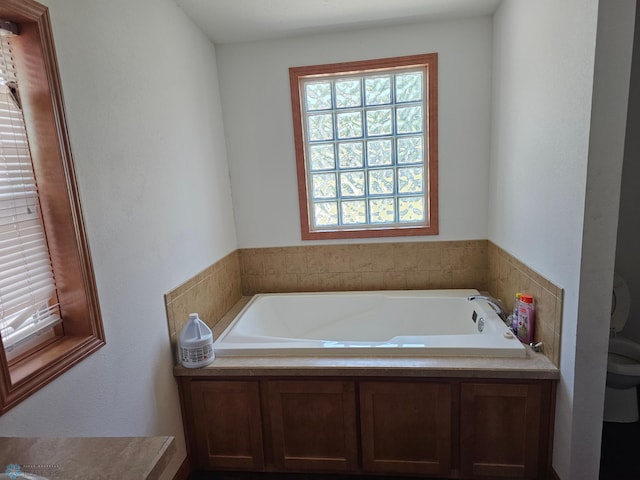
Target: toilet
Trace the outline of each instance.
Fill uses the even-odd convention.
[[[628,288],[623,278],[616,273],[614,277],[611,322],[611,336],[609,342],[604,411],[604,421],[622,423],[637,422],[640,418],[638,408],[637,386],[640,385],[640,345],[618,334],[624,327],[628,318],[630,309],[630,296]]]

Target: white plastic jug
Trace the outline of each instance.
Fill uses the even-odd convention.
[[[182,365],[187,368],[197,368],[205,366],[209,364],[214,360],[215,356],[213,348],[213,335],[211,330],[199,317],[197,313],[191,313],[187,323],[181,332],[179,340],[180,357]]]

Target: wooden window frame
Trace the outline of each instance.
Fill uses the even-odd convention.
[[[85,231],[67,127],[61,86],[48,8],[32,0],[3,0],[0,4],[0,18],[16,23],[20,33],[12,39],[25,121],[41,205],[41,210],[56,282],[64,333],[35,352],[9,364],[0,341],[0,414],[5,412],[59,376],[105,344],[105,339],[90,253]]]
[[[438,83],[437,53],[416,55],[361,61],[297,67],[291,67],[289,71],[296,159],[301,232],[302,240],[311,240],[408,236],[435,235],[439,234],[438,219],[438,107],[437,87]],[[307,180],[306,157],[303,122],[304,118],[303,98],[301,92],[301,80],[308,77],[333,75],[345,73],[366,73],[371,71],[387,69],[398,69],[417,66],[425,66],[427,72],[426,85],[427,107],[426,111],[427,129],[425,136],[427,143],[427,154],[424,168],[428,173],[428,192],[425,196],[426,225],[394,226],[374,226],[368,224],[346,228],[342,227],[329,230],[311,230]]]

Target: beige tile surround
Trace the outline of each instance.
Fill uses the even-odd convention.
[[[533,295],[535,300],[536,316],[536,322],[535,341],[543,342],[545,355],[557,366],[559,366],[560,352],[560,344],[562,320],[563,289],[557,286],[493,243],[488,241],[488,290],[496,297],[502,299],[508,308],[512,310],[516,292],[527,293]]]
[[[188,280],[165,295],[165,303],[171,346],[177,361],[177,345],[178,335],[186,323],[189,313],[197,312],[202,320],[209,325],[213,325],[241,298],[242,294],[239,255],[236,250]]]
[[[172,348],[176,352],[177,336],[184,325],[190,312],[196,312],[212,327],[244,295],[273,292],[461,288],[472,288],[489,291],[511,308],[516,291],[533,294],[536,299],[538,320],[536,339],[545,343],[545,353],[554,364],[558,366],[562,302],[562,290],[487,240],[334,245],[240,249],[233,252],[165,295],[165,301]]]
[[[482,240],[451,242],[427,242],[339,245],[243,249],[239,250],[244,295],[270,292],[417,289],[458,288],[477,288],[483,290],[487,289],[487,241]]]

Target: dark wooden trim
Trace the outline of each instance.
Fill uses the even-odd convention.
[[[19,25],[26,22],[37,22],[47,9],[47,7],[32,0],[3,0],[0,4],[0,17],[4,20],[8,20],[16,23]]]
[[[192,379],[188,377],[178,377],[176,379],[178,383],[178,390],[181,407],[182,420],[187,453],[186,461],[191,472],[196,468],[195,462],[197,443],[193,427],[192,414],[192,404],[191,387],[190,387]],[[188,409],[183,406],[189,406]]]
[[[451,393],[452,397],[451,414],[452,418],[451,455],[451,465],[452,477],[460,476],[461,466],[460,444],[461,438],[460,431],[461,403],[460,399],[461,393],[461,379],[451,379]]]
[[[303,75],[299,69],[290,68],[289,71],[292,111],[295,149],[298,190],[298,196],[302,237],[304,239],[309,230],[309,222],[308,197],[305,162],[303,129],[302,126],[302,107],[300,93],[299,77]]]
[[[394,237],[415,236],[438,235],[438,229],[434,227],[390,227],[386,228],[369,228],[357,230],[349,230],[343,229],[339,230],[302,232],[300,237],[304,240],[322,240],[335,239],[358,238],[375,238]]]
[[[551,465],[549,465],[548,471],[547,475],[549,480],[560,480],[560,478]]]
[[[453,384],[449,381],[422,383],[411,381],[400,381],[385,382],[373,380],[359,382],[360,404],[361,457],[363,472],[391,474],[436,475],[447,476],[452,469],[451,459],[453,447],[452,438]],[[390,414],[394,414],[394,421],[389,423],[388,418]],[[436,439],[431,446],[430,439]]]
[[[460,447],[462,475],[496,478],[502,477],[525,478],[539,478],[544,469],[539,467],[546,459],[546,433],[542,416],[544,405],[548,400],[543,391],[548,391],[548,381],[524,381],[520,383],[481,382],[470,381],[462,383],[461,398],[461,442]],[[517,447],[516,454],[507,460],[504,452],[510,449],[511,445]],[[511,425],[513,438],[505,436],[504,429]],[[493,415],[495,421],[490,425],[486,425]],[[484,448],[491,443],[491,451]],[[506,404],[510,407],[509,411],[505,410]],[[517,437],[512,431],[517,431]],[[495,444],[496,439],[501,443]],[[502,418],[497,418],[498,413]]]
[[[295,148],[301,230],[301,239],[306,240],[315,240],[332,239],[435,235],[439,234],[438,195],[438,105],[437,95],[438,83],[437,52],[428,54],[386,58],[382,59],[297,67],[290,67],[289,73]],[[303,109],[300,88],[300,79],[304,77],[367,71],[400,68],[418,67],[424,67],[426,71],[426,85],[427,104],[426,121],[428,134],[425,139],[428,148],[425,157],[427,191],[425,197],[427,220],[426,225],[418,226],[401,226],[375,227],[367,226],[362,228],[326,230],[311,230],[305,158],[303,119]]]
[[[287,380],[271,380],[267,385],[268,402],[270,407],[271,439],[276,470],[284,471],[335,472],[355,472],[359,470],[358,459],[355,382],[348,380]],[[334,431],[329,429],[329,436],[319,440],[319,432],[311,426],[317,425],[317,418],[323,418],[338,428]],[[291,404],[300,406],[305,398],[311,401],[301,409],[291,408]],[[329,445],[331,438],[335,443]]]
[[[537,459],[527,454],[524,468],[517,472],[509,465],[498,464],[489,469],[494,473],[478,473],[478,478],[530,478],[559,480],[549,464],[542,467],[547,438],[543,418],[539,423],[526,425],[527,418],[537,417],[537,413],[521,415],[528,407],[544,416],[553,410],[556,380],[536,379],[503,379],[472,377],[452,378],[443,377],[403,378],[384,376],[308,377],[302,371],[295,378],[263,375],[255,370],[250,376],[194,377],[178,377],[188,391],[190,382],[207,384],[254,381],[260,384],[264,452],[273,449],[274,461],[266,460],[264,465],[241,469],[252,472],[243,477],[238,468],[233,471],[233,478],[282,478],[276,473],[289,472],[283,478],[298,473],[335,473],[369,477],[380,475],[415,475],[442,478],[476,478],[473,473],[463,470],[468,448],[475,448],[466,430],[478,428],[467,422],[485,414],[502,415],[500,410],[488,410],[486,401],[479,404],[464,402],[464,390],[472,389],[491,404],[495,398],[525,399],[524,411],[502,420],[526,424],[521,426],[526,435],[525,440],[533,439],[530,448],[538,452]],[[390,417],[381,417],[379,436],[389,445],[384,435],[393,433],[394,427],[385,430],[384,426],[397,413],[401,418],[413,415],[416,401],[403,402],[404,395],[423,391],[425,385],[441,385],[440,392],[450,392],[435,403],[441,405],[451,396],[436,421],[441,427],[428,430],[451,444],[449,452],[440,447],[438,456],[442,462],[442,471],[438,472],[420,467],[421,461],[407,463],[405,454],[396,459],[392,449],[366,447],[372,430],[365,425],[371,416],[371,405],[364,407],[371,392],[380,392],[392,396],[396,391],[398,395],[397,407],[392,398],[387,402]],[[316,436],[321,429],[306,424],[305,417],[316,417],[316,412],[340,410],[335,396],[343,392],[343,405],[355,405],[355,410],[348,406],[343,416],[346,434],[344,438],[351,437],[348,425],[355,423],[351,411],[355,412],[357,460],[353,463],[345,462],[340,467],[335,450],[327,455],[313,455],[321,452]],[[204,428],[217,428],[197,416],[190,398],[181,397],[185,430],[200,425]],[[228,468],[193,464],[193,472],[205,471],[228,472]],[[367,449],[382,460],[373,470],[366,463]],[[505,439],[496,448],[510,448],[510,439]],[[449,431],[444,434],[444,417],[450,417]],[[210,389],[211,393],[226,395],[223,390]],[[285,441],[285,432],[297,431]],[[330,408],[317,408],[323,405],[322,396],[328,399],[323,404]],[[328,432],[333,435],[338,429],[328,428]],[[407,428],[406,435],[412,437],[411,428]],[[215,410],[219,416],[225,414],[223,410]],[[342,387],[351,383],[356,389]],[[296,455],[291,446],[303,453]],[[523,438],[518,436],[513,441],[520,442]],[[240,435],[248,435],[246,427]],[[305,396],[313,401],[304,403]],[[478,413],[468,412],[478,407]],[[547,423],[553,427],[553,417]],[[420,435],[412,435],[419,442]],[[295,401],[282,401],[287,397]],[[306,429],[309,435],[300,434]],[[427,398],[425,405],[433,401]],[[487,437],[481,431],[479,437]]]
[[[262,425],[263,439],[273,439],[273,434],[272,426],[273,422],[269,402],[269,380],[266,378],[259,378],[261,397],[261,406]],[[275,458],[273,445],[271,441],[264,441],[263,450],[265,470],[271,470],[275,469]]]
[[[540,452],[538,472],[544,472],[550,467],[553,447],[553,428],[555,409],[555,388],[556,384],[553,382],[547,382],[542,385],[541,395],[543,399],[541,403],[542,407],[541,411],[539,428],[541,436],[547,445],[547,449]]]
[[[64,332],[60,339],[9,367],[3,350],[0,345],[0,412],[6,411],[57,377],[105,344],[105,338],[91,258],[85,230],[66,120],[62,90],[48,9],[33,0],[5,0],[0,6],[0,17],[16,22],[20,28],[20,34],[12,39],[27,132],[41,204],[42,216],[53,266]]]
[[[9,369],[3,368],[2,396],[0,400],[0,414],[4,413],[71,368],[80,361],[105,344],[101,340],[94,337],[75,337],[65,336],[53,344],[48,346]],[[8,386],[5,380],[9,379]]]
[[[545,460],[545,465],[541,465],[541,471],[546,471],[550,480],[560,480],[552,465],[554,438],[555,419],[556,403],[556,397],[558,382],[553,381],[549,383],[547,394],[549,397],[548,424],[546,425],[547,431],[546,430],[548,444],[547,453]]]
[[[187,480],[191,472],[191,470],[188,457],[185,457],[184,461],[182,463],[175,474],[173,478],[173,480]]]

